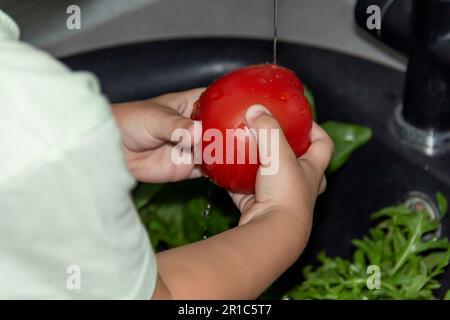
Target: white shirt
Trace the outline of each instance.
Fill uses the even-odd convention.
[[[150,299],[156,283],[156,261],[146,232],[133,205],[129,192],[136,183],[127,170],[122,150],[120,133],[111,114],[109,103],[101,94],[97,80],[93,75],[83,72],[72,72],[49,55],[19,41],[19,30],[16,24],[0,10],[0,299]]]

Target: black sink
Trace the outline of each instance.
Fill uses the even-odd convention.
[[[370,143],[355,153],[344,167],[330,177],[327,192],[321,196],[316,209],[313,232],[309,245],[297,264],[282,276],[270,290],[270,297],[278,298],[295,284],[300,283],[302,277],[300,267],[315,262],[315,257],[320,250],[326,250],[328,254],[349,257],[353,250],[350,244],[351,239],[365,235],[370,225],[369,214],[383,207],[399,203],[409,191],[421,191],[431,196],[438,191],[450,198],[450,154],[429,157],[399,142],[392,132],[392,122],[394,111],[401,104],[404,74],[381,65],[351,56],[292,43],[279,43],[278,63],[296,71],[300,77],[314,92],[317,103],[319,121],[332,120],[358,123],[372,128],[374,135]],[[63,59],[72,68],[78,70],[90,70],[99,77],[105,94],[114,102],[147,98],[168,92],[206,86],[214,79],[231,70],[242,66],[270,61],[272,53],[272,43],[267,41],[239,39],[216,39],[186,39],[137,44],[101,50]],[[450,267],[442,278],[443,286],[439,294],[447,291],[450,286]],[[442,233],[446,237],[450,233],[448,216],[443,222]]]

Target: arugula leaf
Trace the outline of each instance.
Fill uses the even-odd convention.
[[[450,290],[448,292],[447,290],[446,296],[445,294],[444,300],[450,300]]]
[[[372,135],[372,131],[370,128],[354,124],[332,121],[327,121],[321,125],[322,127],[328,134],[334,143],[335,149],[331,162],[327,170],[327,173],[333,173],[342,167],[348,160],[353,152],[370,141]]]
[[[305,280],[302,284],[294,288],[286,294],[286,298],[297,299],[435,299],[433,291],[440,287],[440,283],[435,278],[444,271],[450,261],[450,245],[447,239],[424,241],[424,235],[437,230],[446,212],[446,198],[441,194],[437,194],[436,198],[442,214],[437,220],[431,220],[429,214],[424,210],[416,211],[404,206],[396,206],[385,208],[373,214],[372,219],[379,220],[378,224],[369,230],[369,234],[361,239],[354,239],[352,242],[356,249],[352,260],[345,260],[338,257],[332,258],[323,253],[318,255],[319,266],[315,269],[311,266],[305,267],[303,271]],[[381,273],[381,287],[370,290],[367,284],[370,276],[368,266],[377,266]],[[450,290],[445,297],[450,300]]]

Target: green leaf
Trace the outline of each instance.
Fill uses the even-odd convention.
[[[353,152],[370,141],[372,135],[372,131],[370,128],[354,124],[332,121],[328,121],[322,124],[323,129],[326,131],[334,143],[335,149],[332,159],[327,171],[328,173],[332,173],[336,171],[346,163]]]
[[[371,219],[378,219],[384,217],[391,217],[403,215],[408,215],[411,213],[411,209],[403,205],[398,205],[400,206],[392,206],[384,208],[376,212],[371,215]]]
[[[355,251],[354,255],[354,259],[353,259],[355,264],[358,268],[362,270],[362,269],[366,267],[366,265],[364,251],[360,249],[359,249]]]
[[[444,195],[442,193],[438,192],[437,194],[436,192],[436,198],[438,206],[439,211],[441,215],[442,216],[443,216],[447,213],[448,207],[448,202]]]
[[[450,290],[446,292],[448,293],[445,294],[444,300],[450,300]]]
[[[310,106],[311,111],[313,119],[313,120],[317,122],[317,115],[315,99],[312,93],[309,88],[305,85],[304,86],[304,95]]]
[[[218,208],[214,206],[209,208],[210,204],[206,198],[197,198],[189,200],[184,209],[184,231],[187,241],[186,243],[191,243],[208,236],[217,234],[226,230],[230,227],[230,218],[222,214]],[[207,216],[203,215],[205,210],[209,211]]]
[[[353,152],[368,142],[372,136],[372,132],[370,128],[365,127],[354,124],[334,121],[327,121],[321,125],[329,135],[333,141],[335,146],[335,150],[331,162],[327,171],[328,174],[334,173],[346,163]],[[310,106],[313,118],[313,120],[317,122],[318,118],[317,117],[316,104],[314,96],[310,88],[304,85],[304,94]]]
[[[133,191],[133,197],[134,203],[138,211],[139,210],[146,206],[149,202],[156,194],[158,192],[163,188],[163,184],[148,184],[140,183]]]

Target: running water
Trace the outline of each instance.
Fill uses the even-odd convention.
[[[277,63],[277,51],[278,29],[278,0],[273,0],[273,6],[274,4],[273,11],[273,64],[276,65]],[[208,219],[210,214],[211,209],[211,205],[212,204],[208,203],[202,212],[202,217],[203,215],[204,219]],[[208,229],[205,225],[205,227],[203,230],[203,238],[204,240],[208,238]],[[209,200],[211,198],[211,194],[212,186],[209,186],[207,199]]]
[[[204,209],[202,213],[205,218],[208,218],[210,213],[211,205],[209,204],[208,203],[205,209]]]
[[[274,6],[273,29],[273,64],[276,65],[277,63],[277,39],[278,19],[278,0],[274,0]]]
[[[203,217],[206,219],[210,218],[209,217],[211,206],[212,205],[208,203],[205,208],[202,212]],[[204,240],[208,238],[208,230],[206,226],[203,230],[203,238]]]
[[[210,214],[211,209],[211,205],[209,201],[210,201],[211,197],[212,190],[213,186],[211,185],[208,186],[207,198],[208,202],[206,206],[201,213],[204,219],[208,219]],[[203,230],[203,237],[201,237],[205,240],[207,239],[209,235],[207,234],[209,233],[208,231],[207,224],[206,224]]]

